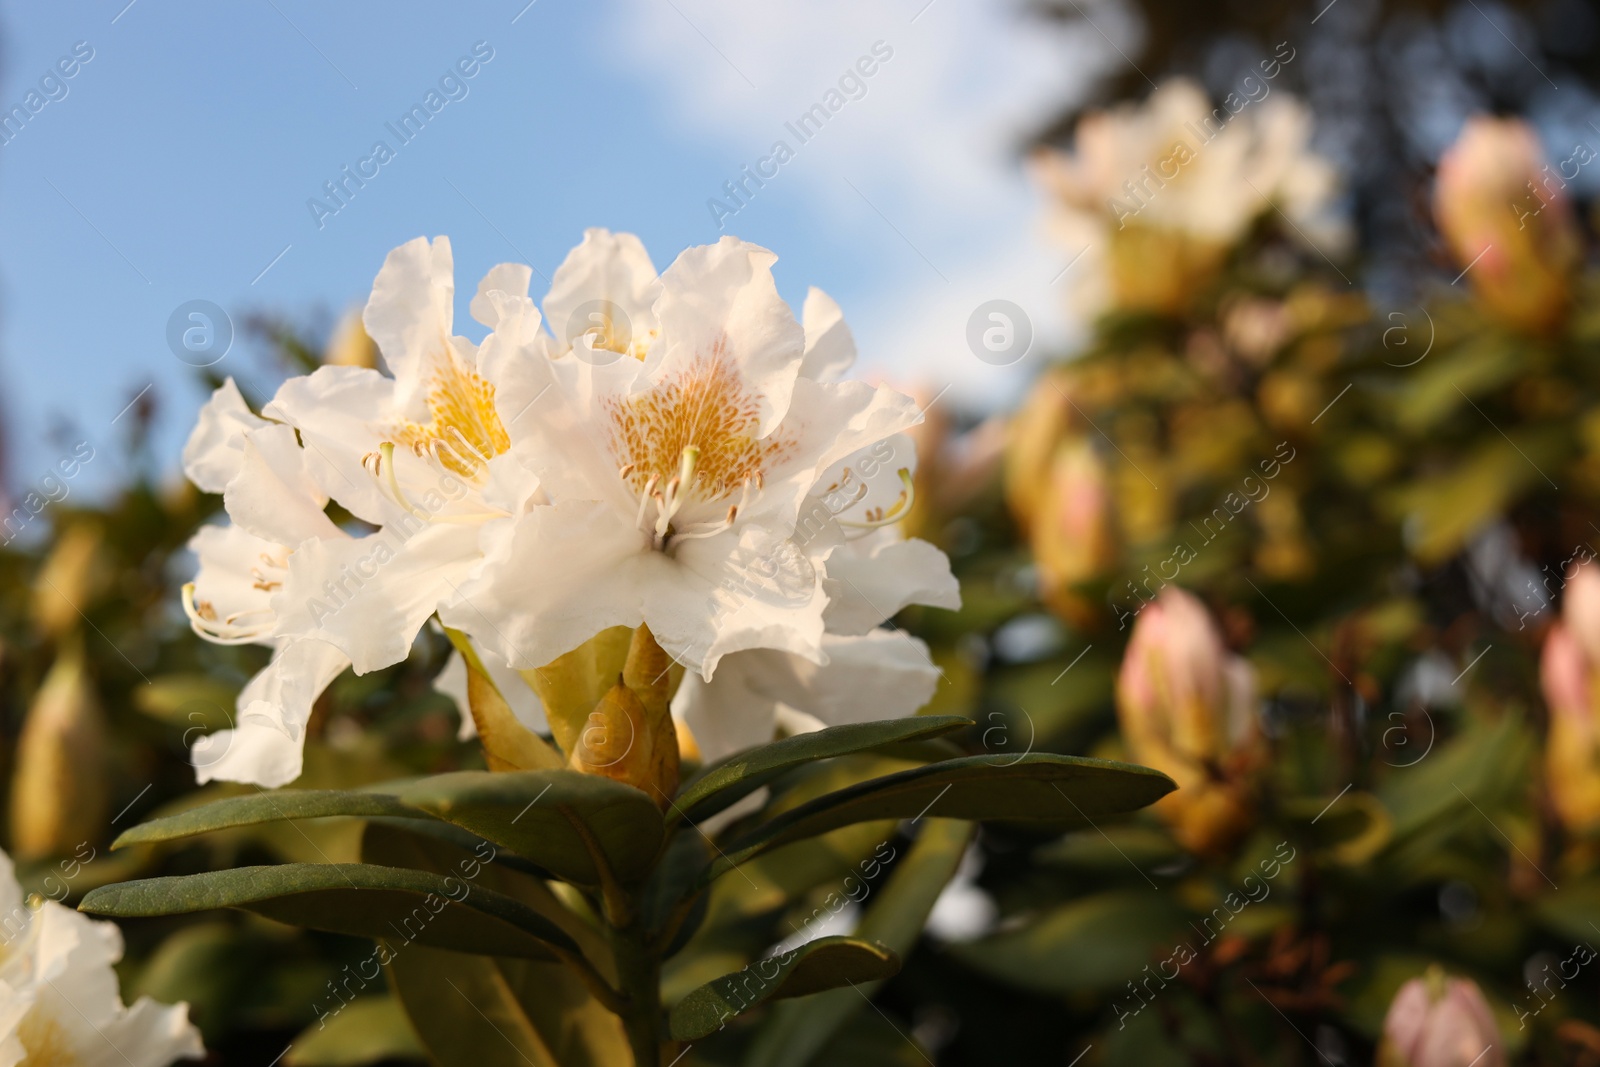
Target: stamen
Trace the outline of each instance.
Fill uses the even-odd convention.
[[[680,472],[679,477],[682,483],[687,486],[692,484],[700,453],[699,448],[693,445],[685,447],[682,451],[680,459]]]
[[[220,622],[205,617],[197,607],[194,599],[195,583],[191,582],[184,585],[181,592],[181,603],[195,633],[214,643],[229,645],[253,643],[270,632],[272,625],[272,614],[269,608],[261,611],[269,616],[266,621],[253,627],[240,627],[233,624],[233,619],[258,612],[237,613]]]
[[[498,509],[480,512],[455,512],[448,514],[428,513],[413,506],[406,497],[399,485],[393,458],[395,443],[385,442],[380,447],[380,452],[370,453],[363,457],[362,466],[371,474],[382,481],[386,494],[409,513],[430,523],[473,524],[510,516],[510,512]],[[442,454],[445,448],[463,466],[467,465],[461,455],[450,443],[439,438],[434,438],[425,443],[418,443],[412,450],[420,458],[429,457],[439,473],[452,478],[457,476],[451,462]],[[288,566],[263,555],[262,559],[279,570]],[[265,588],[261,574],[251,571],[258,580],[257,588]]]
[[[458,427],[451,425],[446,428],[461,443],[480,464],[487,465],[490,457],[486,456],[480,451],[463,435]]]
[[[909,468],[900,468],[897,472],[904,488],[893,505],[886,509],[868,509],[868,522],[855,522],[842,519],[837,520],[840,526],[853,529],[870,530],[881,528],[898,522],[910,509],[914,501],[914,487]]]
[[[641,495],[635,522],[636,527],[643,528],[644,517],[649,503],[652,498],[652,491],[658,477],[653,474],[647,482]]]
[[[382,465],[386,475],[386,484],[390,494],[395,501],[410,514],[423,517],[406,498],[398,482],[393,455],[395,445],[391,442],[385,442],[379,447],[384,461]]]
[[[672,538],[674,542],[710,537],[730,529],[733,525],[738,511],[738,505],[731,505],[724,520],[714,523],[708,523],[688,528],[674,533]]]

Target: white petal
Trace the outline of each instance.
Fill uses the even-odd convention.
[[[593,228],[586,230],[582,243],[571,251],[554,274],[549,292],[544,301],[544,313],[560,353],[570,347],[574,337],[599,324],[590,317],[596,312],[610,316],[613,333],[621,326],[631,343],[646,342],[656,326],[654,306],[661,290],[658,275],[641,241],[634,235]],[[616,323],[618,316],[626,322]]]
[[[282,545],[262,539],[235,525],[203,525],[191,538],[187,546],[200,560],[194,583],[194,601],[210,622],[246,627],[265,627],[271,620],[271,588],[262,588],[285,578],[288,552]],[[261,643],[272,643],[264,631]]]
[[[450,341],[453,316],[454,285],[452,252],[449,238],[441,236],[431,242],[419,237],[391,251],[376,278],[363,315],[364,326],[377,345],[396,384],[397,410],[413,419],[425,418],[429,359]]]
[[[190,749],[198,784],[218,780],[250,783],[269,788],[285,785],[299,777],[302,767],[305,734],[314,703],[329,684],[351,663],[339,649],[317,640],[288,640],[279,645],[267,667],[252,679],[238,695],[236,727],[214,732],[196,740]]]
[[[743,663],[748,657],[752,661],[763,653],[745,652],[730,656],[714,682],[707,682],[695,672],[687,672],[672,702],[672,712],[687,724],[706,763],[716,762],[742,750],[766,743],[773,739],[775,720],[775,701],[750,687]]]
[[[16,1032],[34,1004],[34,995],[31,989],[16,987],[0,979],[0,1067],[17,1067],[28,1054]]]
[[[663,352],[655,376],[658,381],[691,374],[698,361],[710,359],[730,360],[757,400],[760,414],[755,436],[766,437],[787,414],[805,346],[804,333],[787,304],[779,296],[770,270],[777,257],[766,249],[725,236],[717,244],[687,249],[662,275],[662,294],[657,306]]]
[[[304,451],[299,445],[293,427],[272,423],[245,435],[240,469],[224,491],[224,503],[230,517],[239,526],[270,542],[292,546],[311,538],[341,538],[346,536],[323,512],[328,499],[307,471]]]
[[[381,525],[395,512],[396,504],[386,496],[378,480],[362,466],[363,457],[379,448],[385,437],[385,429],[395,421],[396,384],[373,369],[326,365],[308,376],[288,379],[264,409],[265,413],[298,429],[305,444],[307,469],[320,490],[363,520]]]
[[[4,851],[0,851],[0,936],[8,937],[12,936],[12,927],[6,925],[17,917],[25,917],[22,911],[25,898],[15,876],[14,863]]]
[[[458,584],[480,563],[477,527],[460,524],[427,524],[417,521],[414,533],[408,527],[392,526],[358,539],[307,541],[291,555],[284,587],[273,597],[277,635],[311,638],[339,647],[350,658],[358,675],[396,663],[407,656],[419,629],[444,601],[453,597]]]
[[[200,411],[198,421],[183,450],[184,471],[191,481],[205,492],[221,493],[238,470],[242,460],[242,442],[246,431],[267,425],[266,421],[250,411],[233,380],[230,376],[214,392]]]
[[[821,482],[837,477],[845,459],[897,434],[922,419],[914,399],[887,387],[876,387],[857,381],[821,384],[802,377],[794,382],[792,407],[780,433],[793,433],[793,444],[782,462],[767,475],[767,486],[750,510],[751,517],[773,515],[775,522],[792,525],[800,511],[802,499]]]
[[[630,358],[609,363],[590,363],[568,355],[556,360],[549,359],[540,340],[519,347],[498,342],[498,333],[480,349],[483,377],[495,383],[497,409],[512,438],[512,452],[524,466],[534,472],[552,499],[560,500],[606,500],[631,523],[637,503],[618,473],[619,464],[609,446],[609,423],[602,410],[606,404],[631,393],[643,370],[638,361]]]
[[[114,923],[96,921],[53,902],[47,902],[34,917],[40,932],[32,947],[37,983],[24,1027],[50,1033],[60,1060],[85,1067],[164,1067],[179,1057],[197,1058],[204,1055],[198,1032],[188,1021],[186,1005],[165,1006],[143,997],[131,1010],[122,1006],[113,965],[122,955],[122,938]]]
[[[758,526],[746,525],[733,532],[684,544],[676,551],[677,581],[670,597],[657,594],[646,607],[646,617],[661,643],[676,659],[710,679],[723,655],[753,648],[777,649],[818,661],[822,660],[823,612],[826,603],[819,574],[800,546],[787,538]]]
[[[770,740],[779,719],[792,726],[814,720],[818,727],[911,716],[932,697],[940,676],[922,641],[898,631],[879,630],[861,637],[824,636],[822,646],[828,661],[820,665],[803,657],[766,648],[729,654],[712,682],[688,673],[674,699],[673,711],[687,723],[708,762]]]
[[[805,341],[804,356],[799,372],[801,376],[817,381],[835,381],[853,365],[857,356],[857,347],[852,333],[838,304],[819,288],[810,287],[802,311],[802,318]]]
[[[476,293],[469,305],[469,312],[475,320],[493,330],[499,323],[504,305],[503,301],[496,299],[493,294],[500,293],[507,297],[526,299],[533,269],[525,264],[503,263],[491,268],[480,282]]]
[[[468,669],[464,658],[459,651],[452,651],[444,667],[434,679],[433,684],[435,691],[449,698],[457,707],[459,718],[457,739],[463,741],[477,736],[476,724],[471,714],[468,687]]]
[[[46,901],[32,919],[37,931],[32,945],[34,972],[41,984],[35,1009],[53,1018],[58,1023],[68,1022],[64,1015],[76,1020],[76,1029],[101,1023],[113,1017],[120,1005],[116,975],[111,968],[122,956],[123,946],[120,931],[114,923],[97,921],[53,901]]]
[[[959,584],[951,572],[948,557],[934,545],[919,539],[897,540],[894,531],[885,530],[881,536],[835,548],[827,558],[823,585],[830,602],[823,616],[831,633],[864,634],[912,603],[956,610],[961,606]]]
[[[637,626],[643,619],[641,601],[648,595],[653,553],[643,535],[620,521],[610,506],[588,500],[532,507],[514,523],[496,524],[484,531],[485,564],[478,574],[459,583],[459,596],[440,608],[441,622],[470,634],[479,648],[487,648],[516,669],[539,668],[612,625]]]
[[[146,996],[140,998],[116,1018],[101,1026],[97,1038],[103,1036],[104,1040],[90,1047],[105,1049],[96,1067],[163,1067],[179,1059],[203,1059],[206,1054],[198,1029],[188,1019],[188,1004],[163,1005]],[[104,1048],[108,1043],[115,1049]]]

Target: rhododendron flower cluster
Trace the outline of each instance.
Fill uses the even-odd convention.
[[[279,786],[297,778],[312,702],[346,666],[361,674],[400,662],[430,618],[464,637],[528,730],[544,728],[544,711],[518,683],[615,628],[641,629],[694,680],[673,697],[672,710],[708,758],[822,724],[909,714],[929,698],[939,675],[920,641],[881,625],[909,603],[958,607],[958,590],[942,552],[897,530],[911,503],[915,448],[904,432],[922,419],[914,400],[890,388],[841,379],[856,350],[837,304],[812,289],[799,320],[776,291],[772,252],[732,238],[688,250],[659,274],[637,237],[592,229],[556,272],[541,308],[528,295],[531,267],[506,263],[488,271],[469,304],[481,341],[455,334],[453,256],[448,238],[416,239],[392,251],[379,272],[362,318],[385,369],[335,364],[287,381],[257,414],[228,380],[205,407],[184,454],[187,473],[200,488],[222,494],[231,525],[204,528],[191,543],[201,565],[183,600],[195,630],[212,641],[270,645],[272,661],[241,693],[234,727],[199,740],[192,752],[199,777]],[[463,664],[452,663],[441,686],[465,694]],[[355,521],[335,522],[330,502]]]

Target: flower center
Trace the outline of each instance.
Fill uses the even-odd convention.
[[[698,357],[687,367],[641,396],[607,399],[604,410],[610,421],[610,445],[620,465],[619,474],[639,499],[638,523],[653,534],[658,549],[674,537],[708,536],[729,527],[753,490],[763,486],[765,470],[794,446],[792,440],[775,434],[758,438],[761,397],[744,382],[726,355],[726,338],[717,340],[709,356]],[[688,504],[714,504],[737,495],[721,522],[674,530],[672,521]]]
[[[392,432],[392,444],[409,448],[419,457],[431,457],[447,470],[472,480],[480,478],[489,460],[509,450],[510,440],[494,405],[495,387],[466,365],[452,346],[445,340],[442,355],[433,361],[433,372],[427,395],[430,418],[426,424],[403,421]]]

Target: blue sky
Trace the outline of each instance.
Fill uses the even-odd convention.
[[[813,283],[837,298],[857,331],[867,371],[950,390],[952,401],[993,402],[1026,377],[1029,365],[997,370],[972,357],[963,337],[970,310],[987,298],[1010,298],[1036,317],[1041,346],[1060,333],[1051,279],[1068,258],[1037,235],[1038,206],[1014,150],[1029,129],[1108,64],[1100,45],[1025,20],[1010,4],[952,0],[830,0],[754,5],[722,0],[502,0],[465,4],[319,4],[304,0],[241,0],[227,5],[176,0],[71,0],[5,10],[0,110],[19,105],[80,41],[94,52],[64,84],[0,151],[0,400],[14,488],[60,457],[48,431],[65,419],[105,457],[83,484],[114,474],[122,437],[112,419],[147,384],[162,398],[157,455],[170,470],[201,398],[194,372],[168,350],[167,321],[179,304],[202,298],[225,308],[236,325],[255,311],[320,322],[363,300],[386,251],[417,234],[452,236],[462,301],[492,263],[518,259],[548,275],[589,225],[636,231],[662,267],[681,249],[732,232],[778,251],[780,290],[797,305]],[[407,145],[386,129],[477,47],[494,53]],[[306,203],[382,139],[396,152],[336,214],[317,220]],[[781,138],[794,154],[720,230],[707,202],[765,156]],[[869,77],[844,83],[851,98],[803,145],[785,126],[820,101],[874,48],[891,53]],[[238,340],[217,370],[266,379],[259,351]]]

